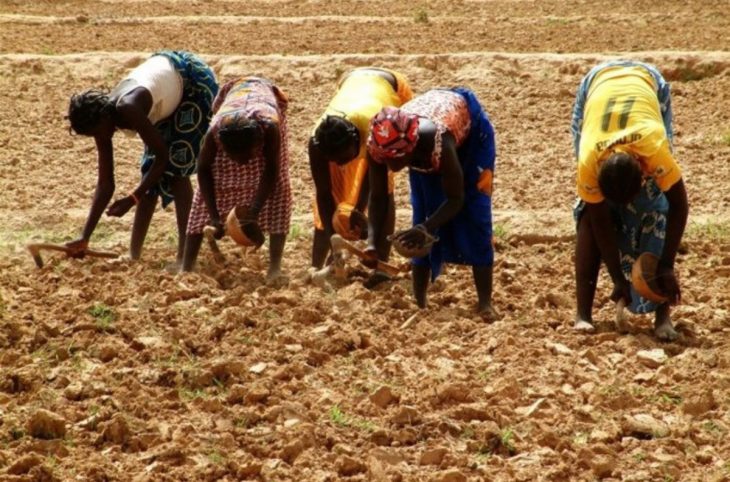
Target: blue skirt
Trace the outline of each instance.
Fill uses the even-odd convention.
[[[474,266],[492,266],[494,259],[494,253],[492,239],[492,208],[491,195],[480,190],[478,184],[484,174],[493,175],[496,155],[494,130],[486,113],[471,90],[459,87],[452,90],[463,96],[467,103],[471,119],[471,125],[469,133],[457,152],[464,176],[464,205],[460,212],[451,220],[439,228],[434,234],[439,237],[428,256],[411,260],[414,265],[430,266],[432,281],[440,274],[443,263],[463,264]],[[441,184],[441,175],[437,173],[423,173],[410,169],[409,176],[414,225],[421,224],[437,210],[446,199]]]
[[[631,273],[632,267],[639,255],[645,252],[650,252],[660,257],[662,253],[666,234],[667,216],[669,205],[667,198],[651,178],[647,178],[638,196],[633,202],[625,206],[609,203],[613,220],[617,229],[617,239],[621,263],[621,267],[626,279],[631,280]],[[640,296],[632,286],[631,290],[632,302],[627,308],[634,313],[647,313],[655,311],[659,304],[650,301]],[[574,209],[574,218],[577,223],[585,207],[585,201],[579,200]]]
[[[188,177],[197,171],[197,161],[204,136],[207,131],[212,115],[212,103],[218,91],[218,86],[213,72],[207,64],[191,53],[179,51],[161,51],[152,55],[162,55],[169,58],[183,80],[183,94],[179,106],[169,117],[154,125],[169,148],[169,161],[159,183],[149,191],[162,197],[163,208],[173,201],[171,183],[175,177]],[[141,159],[141,170],[143,175],[148,172],[154,162],[155,156],[150,147],[146,146]]]

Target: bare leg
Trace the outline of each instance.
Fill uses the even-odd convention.
[[[393,194],[388,194],[388,206],[383,228],[378,239],[376,241],[376,249],[379,260],[388,262],[392,244],[388,237],[394,232],[395,222],[395,204]],[[369,289],[372,289],[384,282],[392,280],[391,276],[381,271],[377,271],[365,281],[364,286]]]
[[[388,261],[391,249],[391,241],[388,240],[388,237],[393,234],[395,225],[395,203],[393,194],[388,194],[388,205],[386,217],[383,227],[380,234],[380,238],[376,240],[376,246],[378,257],[381,261]]]
[[[427,289],[429,285],[431,272],[430,266],[414,265],[412,267],[412,283],[415,299],[416,297],[416,302],[419,308],[425,308],[427,303]]]
[[[663,303],[657,309],[655,315],[655,324],[654,333],[658,340],[670,342],[676,340],[678,335],[672,324],[670,313],[670,307],[668,303]]]
[[[183,259],[182,264],[182,271],[187,272],[193,271],[203,238],[203,234],[190,234],[186,235]]]
[[[575,270],[576,282],[577,312],[575,322],[575,329],[583,331],[593,331],[592,318],[592,309],[601,261],[600,252],[591,228],[588,216],[583,215],[579,221],[577,234]]]
[[[281,276],[281,265],[282,257],[286,240],[286,234],[271,234],[269,241],[269,248],[270,262],[266,280],[273,280]]]
[[[498,314],[491,305],[493,280],[493,265],[488,266],[473,266],[472,269],[473,275],[478,297],[478,312],[487,318],[488,320],[493,321],[498,317]]]
[[[324,230],[320,230],[315,228],[313,240],[312,255],[312,267],[319,269],[323,267],[330,249],[330,241]]]
[[[176,217],[178,232],[178,245],[176,261],[179,265],[182,262],[185,245],[186,232],[188,220],[193,198],[193,191],[189,177],[176,177],[171,184],[171,188],[174,198]]]
[[[130,258],[137,261],[141,256],[142,249],[157,202],[158,195],[148,193],[140,197],[139,203],[136,207],[130,244]]]

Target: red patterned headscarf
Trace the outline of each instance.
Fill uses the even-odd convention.
[[[367,146],[370,156],[377,162],[383,162],[388,159],[398,158],[408,154],[416,147],[418,136],[419,118],[415,115],[404,112],[400,109],[392,107],[385,107],[371,120],[370,131]]]

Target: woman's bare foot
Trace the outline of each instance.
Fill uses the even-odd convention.
[[[576,317],[574,325],[574,330],[584,333],[595,333],[595,326],[590,322],[582,319],[578,317]]]
[[[364,287],[368,289],[372,289],[381,284],[388,281],[392,280],[392,278],[389,274],[379,271],[377,271],[367,279],[364,283]]]
[[[289,284],[289,277],[282,273],[280,269],[270,269],[266,276],[265,282],[267,286],[276,288],[280,288]]]
[[[657,339],[661,341],[670,342],[675,341],[679,336],[672,323],[670,313],[670,308],[668,304],[664,303],[657,308],[655,316],[654,333]]]
[[[492,323],[500,319],[501,315],[496,311],[490,303],[488,303],[479,306],[477,310],[478,314],[484,321],[488,323]]]

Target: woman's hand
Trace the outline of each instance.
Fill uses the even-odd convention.
[[[106,213],[108,216],[121,217],[125,215],[135,204],[135,202],[132,196],[128,196],[114,202],[108,209]]]
[[[88,240],[82,238],[69,242],[65,246],[70,250],[67,252],[67,256],[73,258],[83,258],[88,248]]]

